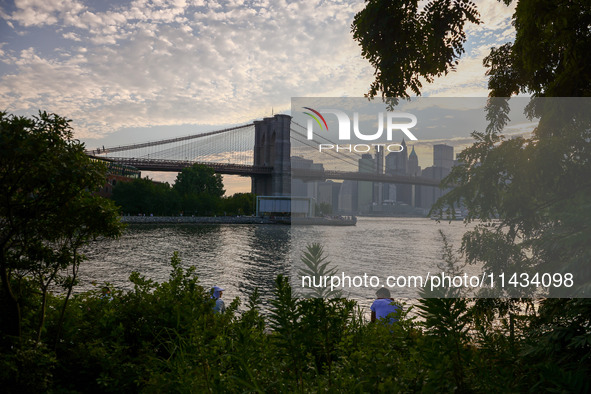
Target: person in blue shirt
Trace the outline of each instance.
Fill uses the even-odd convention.
[[[395,304],[393,298],[391,298],[390,291],[386,288],[380,288],[376,293],[377,298],[372,304],[370,308],[371,310],[371,323],[381,319],[386,319],[390,313],[396,313],[400,308],[400,306]],[[389,320],[389,324],[393,323],[398,320],[391,317]]]
[[[211,298],[215,299],[215,304],[213,308],[214,312],[217,313],[221,313],[225,312],[225,305],[223,300],[221,299],[224,289],[220,287],[216,286],[215,285],[212,289],[212,296]]]
[[[109,301],[112,301],[113,299],[110,288],[108,286],[104,286],[101,291],[101,299]]]

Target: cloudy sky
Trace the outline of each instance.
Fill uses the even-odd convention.
[[[313,96],[328,97],[359,97],[366,92],[373,78],[373,70],[360,55],[360,49],[349,31],[354,14],[363,8],[363,1],[345,0],[256,0],[248,1],[170,0],[102,1],[78,0],[0,0],[0,108],[19,115],[35,114],[40,108],[72,119],[76,136],[92,146],[109,146],[189,134],[241,123],[289,110],[291,97]],[[486,96],[487,92],[482,59],[491,48],[512,40],[514,32],[509,19],[513,10],[494,0],[476,1],[484,24],[468,27],[467,51],[455,72],[425,88],[424,96]]]

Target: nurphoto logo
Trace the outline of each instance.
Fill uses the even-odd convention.
[[[329,128],[326,119],[322,114],[331,114],[337,117],[338,125],[338,141],[350,141],[352,137],[352,132],[356,139],[363,141],[376,141],[383,137],[385,127],[387,141],[393,141],[394,135],[394,131],[402,131],[407,138],[416,141],[417,139],[409,129],[417,125],[417,119],[415,115],[409,113],[399,112],[378,112],[378,126],[377,131],[369,133],[365,133],[360,130],[358,112],[353,112],[353,123],[348,115],[344,111],[335,109],[324,109],[316,110],[309,107],[303,107],[306,111],[302,112],[310,117],[307,122],[307,140],[313,140],[314,136],[314,120],[321,131],[328,132]],[[319,151],[327,150],[344,151],[362,153],[369,152],[373,147],[379,151],[382,149],[389,152],[401,152],[405,148],[399,144],[351,144],[347,145],[329,144],[319,144]]]

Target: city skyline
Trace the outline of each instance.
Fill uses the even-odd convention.
[[[292,177],[292,196],[312,198],[323,210],[330,206],[330,212],[342,214],[413,215],[423,215],[427,213],[435,201],[444,194],[438,187],[420,185],[398,184],[359,180],[355,181],[330,179],[314,181],[305,181]],[[391,152],[385,156],[383,150],[377,148],[372,152],[364,153],[358,158],[356,171],[360,173],[369,173],[427,178],[440,180],[449,174],[453,166],[457,164],[456,158],[453,146],[442,144],[436,144],[432,146],[432,166],[420,168],[414,146],[409,154],[409,149],[404,139],[401,143],[405,150],[398,152]],[[296,156],[292,158],[292,168],[304,169],[312,171],[327,170],[322,163]]]

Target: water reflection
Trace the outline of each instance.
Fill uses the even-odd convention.
[[[137,271],[149,278],[159,281],[167,280],[170,273],[169,259],[178,250],[183,266],[195,266],[202,285],[206,287],[217,285],[225,287],[224,297],[228,301],[237,296],[245,302],[248,294],[258,287],[261,292],[263,304],[267,305],[272,296],[275,279],[278,274],[291,275],[293,283],[298,281],[297,272],[300,267],[300,256],[308,243],[321,242],[334,267],[348,275],[395,275],[410,274],[435,269],[441,261],[442,242],[438,230],[443,230],[451,242],[457,246],[466,227],[460,222],[438,223],[427,219],[411,218],[360,218],[356,227],[257,225],[137,225],[128,227],[119,240],[100,240],[93,243],[85,250],[89,260],[80,267],[81,285],[79,291],[91,288],[93,282],[100,284],[107,282],[117,288],[130,289],[132,284],[127,280],[132,271]],[[344,294],[360,301],[362,305],[369,305],[375,289],[350,288]],[[412,298],[416,297],[416,291],[404,289],[395,296]]]

